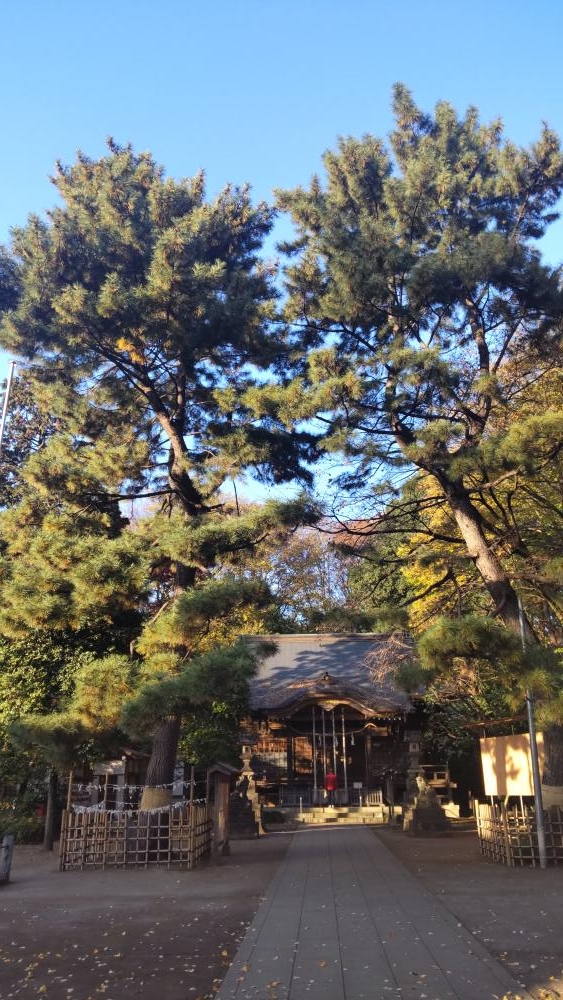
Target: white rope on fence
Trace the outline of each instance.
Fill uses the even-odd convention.
[[[146,809],[133,809],[129,806],[119,807],[108,809],[103,801],[99,803],[89,806],[77,805],[71,804],[72,811],[76,814],[86,814],[103,813],[109,815],[125,814],[130,816],[137,813],[146,814],[152,814],[172,811],[185,808],[190,806],[190,801],[195,805],[206,805],[208,801],[204,798],[190,800],[185,800]]]

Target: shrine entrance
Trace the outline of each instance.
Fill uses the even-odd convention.
[[[404,753],[404,719],[403,715],[377,716],[366,712],[365,707],[350,702],[322,700],[301,706],[289,717],[263,720],[258,724],[251,762],[258,792],[271,803],[290,805],[321,805],[325,796],[324,787],[327,773],[332,770],[337,776],[336,803],[342,805],[369,804],[372,792],[391,801],[399,791]]]
[[[276,650],[262,660],[250,687],[249,714],[240,731],[244,758],[248,761],[260,802],[265,805],[323,805],[325,779],[328,771],[335,771],[338,783],[336,804],[344,806],[367,804],[370,796],[398,801],[405,787],[415,744],[415,733],[420,727],[417,705],[395,683],[396,668],[413,654],[409,637],[355,634],[281,635],[245,638],[250,643],[267,640]]]

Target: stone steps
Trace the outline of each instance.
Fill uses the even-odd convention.
[[[296,810],[294,816],[295,821],[307,825],[339,825],[362,824],[379,824],[388,822],[387,810],[380,806],[365,806],[361,807],[345,806],[327,807],[317,807],[303,808],[302,812]]]

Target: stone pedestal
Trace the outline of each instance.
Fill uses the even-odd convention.
[[[406,804],[403,811],[403,830],[413,836],[447,836],[451,834],[451,824],[441,807],[434,790],[425,780],[423,776],[419,775],[416,778],[416,786],[417,790],[411,803]]]
[[[259,832],[258,824],[255,818],[251,803],[248,799],[240,796],[235,792],[231,796],[229,803],[229,836],[231,840],[236,839],[250,839],[258,836]]]
[[[243,766],[237,787],[231,798],[230,805],[230,838],[248,838],[257,836],[264,831],[261,819],[261,809],[255,784],[254,773],[250,765],[252,746],[244,745],[242,749]]]

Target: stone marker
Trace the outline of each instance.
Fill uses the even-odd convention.
[[[14,841],[14,835],[5,835],[1,846],[0,847],[0,885],[6,884],[9,880]]]

